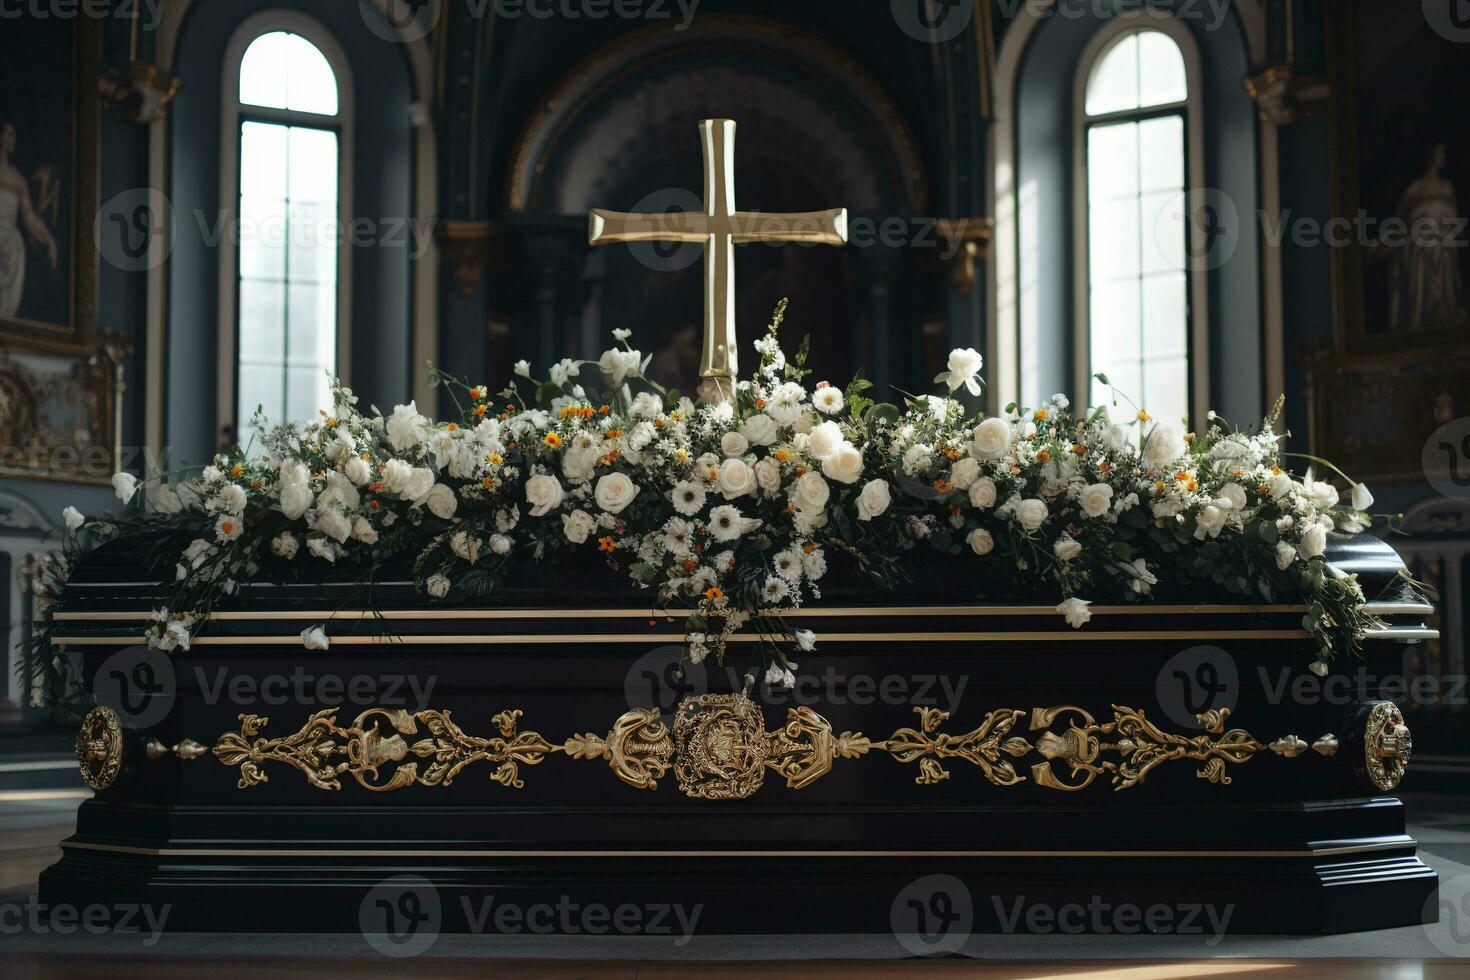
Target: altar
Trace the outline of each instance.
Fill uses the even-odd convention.
[[[590,243],[665,239],[706,243],[706,331],[700,404],[656,384],[625,330],[601,359],[521,366],[505,391],[438,374],[462,414],[436,423],[411,404],[366,414],[340,382],[320,420],[260,428],[262,448],[226,453],[184,480],[114,477],[121,500],[146,493],[150,509],[134,516],[66,517],[77,539],[28,664],[41,677],[74,650],[91,706],[75,743],[84,779],[97,791],[40,887],[42,902],[168,908],[168,930],[362,933],[588,931],[587,909],[607,932],[893,933],[932,953],[975,932],[1047,931],[1086,908],[1082,929],[1324,934],[1421,923],[1437,916],[1435,874],[1419,860],[1395,791],[1411,758],[1411,733],[1386,684],[1432,613],[1389,546],[1370,535],[1372,494],[1344,473],[1290,475],[1272,414],[1248,432],[1209,422],[1191,435],[1141,409],[1071,411],[1064,398],[975,415],[957,392],[981,395],[981,355],[957,348],[931,394],[879,405],[864,381],[809,386],[803,353],[785,354],[779,305],[748,381],[736,372],[733,244],[744,241],[842,242],[845,211],[774,215],[734,210],[732,122],[705,121],[705,214],[592,214]]]

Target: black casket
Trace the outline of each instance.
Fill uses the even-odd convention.
[[[1328,934],[1433,920],[1436,876],[1419,858],[1394,791],[1409,759],[1409,730],[1377,679],[1399,675],[1406,644],[1427,638],[1427,606],[1407,588],[1392,550],[1368,536],[1333,543],[1332,564],[1358,577],[1385,627],[1369,634],[1363,660],[1337,659],[1339,674],[1315,678],[1303,607],[1221,604],[1206,596],[1097,608],[1084,629],[1070,629],[1051,603],[977,601],[942,570],[916,593],[839,590],[792,617],[820,634],[820,650],[802,658],[795,688],[740,696],[743,635],[735,636],[729,666],[678,665],[682,627],[637,594],[602,594],[568,579],[505,592],[493,607],[430,607],[404,582],[375,585],[369,601],[352,585],[250,587],[182,652],[149,651],[140,639],[157,587],[130,583],[129,556],[98,555],[71,578],[54,642],[80,652],[86,684],[99,698],[77,738],[82,769],[97,795],[80,806],[77,830],[41,881],[42,903],[166,906],[169,930],[393,931],[417,914],[440,931],[895,933],[925,936],[1067,928],[1069,910],[1083,929],[1127,931],[1126,909],[1139,929]],[[307,650],[301,633],[322,624],[331,648]]]

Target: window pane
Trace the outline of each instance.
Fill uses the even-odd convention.
[[[1180,188],[1184,186],[1184,154],[1180,151],[1184,145],[1184,118],[1178,115],[1170,115],[1137,122],[1139,172],[1138,185],[1141,190],[1146,191]]]
[[[1184,62],[1179,47],[1172,39],[1157,31],[1147,31],[1138,35],[1138,49],[1140,96],[1139,104],[1145,107],[1171,104],[1184,101],[1187,97],[1187,85]]]
[[[261,36],[252,42],[243,56],[240,68],[239,101],[244,104],[330,115],[337,114],[339,107],[337,79],[327,60],[315,46],[299,35],[282,32],[272,32]]]
[[[1181,112],[1151,119],[1107,123],[1090,127],[1087,133],[1088,171],[1090,373],[1106,372],[1114,388],[1160,418],[1175,419],[1187,414],[1189,389],[1187,273],[1184,120]],[[1091,396],[1106,400],[1109,392],[1094,381]],[[1124,173],[1124,162],[1133,168]]]
[[[238,342],[239,380],[238,415],[242,441],[249,438],[248,419],[258,403],[274,421],[307,421],[329,405],[327,372],[336,370],[338,229],[337,177],[339,164],[336,135],[330,131],[268,123],[243,123],[241,129],[241,187],[272,191],[276,197],[243,193],[239,201],[241,223]]]
[[[1131,34],[1126,36],[1109,50],[1093,70],[1087,86],[1086,111],[1091,116],[1130,109],[1138,107],[1138,34]]]
[[[1099,115],[1178,103],[1186,100],[1188,92],[1184,60],[1178,45],[1161,31],[1146,30],[1129,34],[1113,45],[1093,68],[1087,84],[1085,110],[1088,115]]]

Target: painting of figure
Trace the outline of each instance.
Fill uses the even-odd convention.
[[[17,146],[17,131],[11,121],[0,119],[0,317],[13,317],[19,311],[25,291],[27,239],[40,251],[52,273],[58,268],[58,254],[56,242],[35,203],[31,190],[33,183],[40,192],[43,208],[54,216],[59,209],[60,190],[54,165],[43,165],[28,179],[11,160]]]
[[[1453,324],[1465,316],[1461,271],[1458,264],[1459,252],[1464,246],[1457,236],[1461,220],[1454,186],[1444,175],[1447,159],[1445,145],[1437,144],[1432,148],[1426,172],[1410,184],[1399,205],[1399,215],[1411,230],[1409,240],[1397,250],[1392,271],[1388,322],[1394,332],[1410,332]]]
[[[93,26],[71,19],[32,20],[12,29],[26,31],[26,43],[14,46],[0,65],[0,335],[23,342],[37,339],[83,346],[93,330],[91,296],[96,270],[89,225],[96,210],[95,159],[78,148],[92,145],[85,137],[96,134],[96,97],[81,98],[87,78],[95,76],[95,62],[82,57]]]

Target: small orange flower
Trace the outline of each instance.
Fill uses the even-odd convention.
[[[616,550],[616,542],[614,538],[610,536],[602,536],[598,542],[600,551],[611,553]]]
[[[1105,473],[1109,472],[1113,466],[1108,460],[1104,460],[1098,464],[1098,468],[1100,472]]]
[[[375,511],[379,509],[381,505],[379,501],[375,499],[369,501],[369,508]]]
[[[774,455],[777,460],[781,462],[784,462],[789,459],[789,453],[785,449],[781,450],[777,450]]]
[[[243,473],[243,467],[239,464],[235,464],[230,471],[231,478],[239,478]]]
[[[370,490],[374,492],[382,492],[386,485],[381,481],[376,481],[369,485]]]
[[[485,396],[485,389],[481,386],[472,387],[469,392],[470,397],[474,399],[478,399]]]
[[[683,569],[688,573],[693,573],[698,566],[698,564],[693,558],[686,558],[683,562]]]
[[[484,489],[489,490],[493,490],[495,486],[495,481],[493,477],[487,476],[481,480]]]
[[[953,489],[953,484],[943,478],[939,478],[934,481],[933,485],[935,490],[942,494],[949,494]]]
[[[1191,479],[1187,484],[1187,488],[1190,492],[1194,492],[1198,489],[1198,485],[1196,481]]]
[[[1158,481],[1154,484],[1157,491],[1162,492],[1167,489],[1167,484],[1163,481]]]
[[[459,427],[458,427],[457,423],[450,421],[446,427],[449,432],[453,432],[457,431]]]
[[[1045,421],[1049,416],[1047,409],[1037,409],[1034,413],[1034,419],[1037,421]]]
[[[599,407],[598,412],[603,415],[609,415],[611,410],[609,405],[604,404]]]
[[[514,414],[517,410],[516,406],[512,403],[507,403],[505,410],[507,414]]]
[[[767,403],[763,398],[757,398],[754,403],[755,407],[759,410],[764,409]]]
[[[478,417],[483,417],[486,413],[488,408],[487,404],[483,404],[476,405],[474,409],[474,414]]]
[[[1046,450],[1041,450],[1037,455],[1036,459],[1042,463],[1048,463],[1052,459],[1050,452]]]
[[[263,488],[263,483],[258,479],[254,479],[250,481],[250,486],[252,489],[259,490]]]
[[[235,529],[235,525],[233,521],[226,519],[220,522],[219,527],[220,532],[224,535],[229,535],[233,533]]]
[[[1086,445],[1079,443],[1073,445],[1072,450],[1075,455],[1085,455],[1087,451]]]
[[[1257,492],[1262,495],[1266,495],[1269,491],[1269,486],[1262,484],[1257,487]]]
[[[814,542],[807,542],[803,547],[804,552],[809,554],[816,550],[817,546]]]
[[[562,439],[554,432],[547,432],[543,440],[546,446],[553,449],[558,448],[562,445]]]
[[[487,454],[486,462],[493,465],[500,465],[503,461],[503,457],[498,453],[492,453]]]
[[[704,594],[707,599],[712,602],[716,601],[724,597],[724,592],[719,588],[713,586],[706,590]]]
[[[1138,420],[1142,422],[1147,422],[1150,420],[1150,416],[1148,412],[1144,410],[1140,410],[1138,413]]]
[[[609,440],[614,440],[622,437],[623,433],[620,429],[613,428],[606,431],[605,438]]]
[[[959,517],[962,513],[962,508],[954,505],[950,505],[949,510],[952,516]]]

